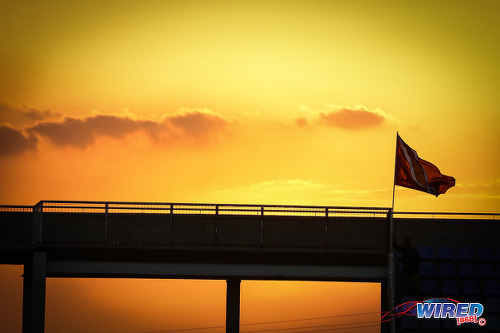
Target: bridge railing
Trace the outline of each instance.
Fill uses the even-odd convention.
[[[347,207],[325,206],[302,206],[280,205],[224,204],[180,203],[138,202],[108,202],[86,201],[41,201],[35,206],[43,212],[58,213],[116,213],[139,214],[179,214],[202,215],[247,215],[254,216],[258,215],[271,216],[312,216],[323,217],[327,216],[350,217],[386,217],[389,212],[389,208],[369,207]]]
[[[386,217],[390,212],[389,208],[373,207],[314,206],[288,205],[263,205],[241,204],[221,204],[187,203],[138,202],[96,201],[50,201],[44,200],[35,205],[44,212],[105,213],[152,214],[182,214],[205,215],[241,215],[290,216],[312,216],[323,217],[327,216],[348,217]],[[406,212],[394,211],[394,218],[460,219],[500,220],[500,213],[443,212]],[[0,211],[31,211],[34,207],[28,206],[12,206],[0,206]]]
[[[29,213],[33,212],[33,206],[21,205],[0,205],[0,212],[18,212]]]
[[[375,207],[340,207],[268,205],[135,202],[56,201],[41,201],[34,208],[33,224],[35,244],[78,243],[89,243],[113,245],[136,244],[151,244],[191,249],[203,247],[260,249],[264,248],[305,248],[317,250],[326,250],[340,247],[367,248],[385,250],[386,228],[390,209]]]
[[[144,202],[88,201],[53,201],[43,200],[34,206],[22,205],[0,205],[0,212],[31,212],[35,211],[57,213],[69,212],[78,213],[111,213],[166,214],[221,215],[242,215],[291,216],[309,216],[366,217],[386,217],[390,212],[389,208],[371,207],[314,206],[280,205],[223,204],[181,203]],[[492,220],[500,220],[500,213],[442,212],[408,212],[394,211],[394,218],[456,219],[465,220],[469,219]]]
[[[483,213],[461,212],[394,212],[394,218],[413,218],[436,219],[451,219],[468,220],[472,219],[479,220],[500,220],[500,213]]]
[[[0,245],[12,246],[16,244],[77,244],[82,243],[111,245],[138,244],[142,246],[148,244],[175,247],[213,246],[217,248],[245,247],[254,249],[291,247],[330,250],[337,248],[383,249],[388,247],[388,230],[391,210],[387,208],[365,207],[303,206],[233,204],[85,201],[40,201],[36,206],[0,206]],[[424,223],[430,228],[446,229],[449,238],[461,236],[456,233],[468,226],[463,221],[474,219],[476,228],[480,227],[481,235],[496,235],[497,226],[500,214],[494,213],[395,212],[396,231],[416,235]],[[442,232],[425,234],[426,240],[432,234],[442,238]]]

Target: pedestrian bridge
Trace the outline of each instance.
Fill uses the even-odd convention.
[[[92,275],[92,271],[85,271],[87,263],[106,262],[106,276],[143,275],[147,273],[135,273],[123,270],[123,261],[134,261],[143,265],[154,263],[156,268],[147,270],[148,275],[171,275],[213,278],[219,276],[226,276],[230,270],[236,275],[249,278],[332,279],[363,280],[384,276],[385,258],[388,247],[388,228],[389,210],[382,208],[352,208],[330,207],[230,205],[94,202],[76,202],[42,201],[34,207],[3,207],[1,214],[2,220],[2,238],[0,242],[4,259],[23,262],[23,256],[32,250],[47,252],[50,261],[48,275],[57,275],[62,262],[74,262],[74,268],[63,274]],[[178,267],[174,271],[158,269],[160,263]],[[181,270],[189,265],[192,269],[195,263],[201,266],[199,272]],[[317,267],[308,270],[300,269],[292,270],[297,264]],[[248,269],[248,265],[261,265],[259,269]],[[361,265],[373,273],[359,271]],[[343,266],[358,266],[356,269],[347,269]]]
[[[117,277],[222,279],[228,280],[227,332],[238,332],[239,304],[239,284],[242,279],[325,281],[362,281],[379,282],[382,286],[382,310],[389,310],[388,289],[389,274],[388,255],[391,249],[391,236],[398,240],[410,234],[415,245],[425,244],[430,246],[463,244],[496,246],[500,227],[497,214],[393,213],[389,208],[208,204],[65,201],[42,201],[34,206],[0,206],[0,264],[19,264],[25,266],[24,283],[23,332],[43,332],[45,288],[45,277]]]

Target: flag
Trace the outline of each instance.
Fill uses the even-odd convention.
[[[410,147],[397,135],[396,165],[395,168],[395,185],[397,185],[425,192],[435,195],[436,197],[440,194],[444,194],[447,190],[455,185],[455,178],[445,175],[443,175],[435,165],[418,157],[417,152]]]

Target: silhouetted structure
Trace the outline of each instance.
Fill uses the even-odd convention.
[[[382,309],[387,311],[388,252],[390,248],[389,230],[390,208],[374,208],[297,206],[217,205],[161,203],[81,202],[42,201],[35,206],[0,206],[0,263],[24,264],[23,332],[43,332],[45,287],[45,277],[126,277],[227,279],[227,332],[239,332],[239,288],[242,279],[342,281],[368,281],[382,283]],[[496,248],[500,225],[496,215],[467,214],[441,215],[437,218],[426,213],[395,213],[395,238],[411,234],[415,246],[490,246]],[[474,233],[469,232],[473,225]]]

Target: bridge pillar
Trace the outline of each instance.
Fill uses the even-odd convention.
[[[40,252],[34,251],[29,261],[24,264],[23,287],[23,318],[22,333],[44,333],[45,306],[46,280],[46,270],[47,254],[44,252]]]
[[[240,288],[241,280],[236,278],[227,279],[226,316],[226,333],[239,333],[240,306]]]

